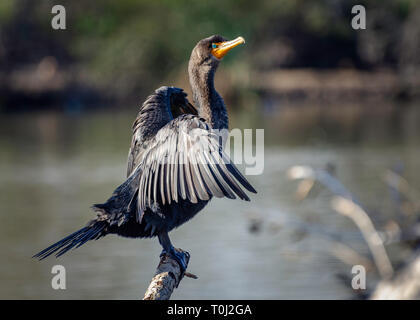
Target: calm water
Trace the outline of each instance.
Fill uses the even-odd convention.
[[[330,254],[331,233],[361,253],[368,255],[367,249],[358,231],[351,222],[335,214],[329,205],[329,193],[320,188],[307,200],[298,203],[293,196],[297,184],[286,179],[285,172],[291,165],[302,164],[323,167],[328,162],[335,163],[339,179],[357,195],[366,206],[376,212],[375,221],[380,226],[392,212],[392,203],[382,179],[385,170],[399,163],[404,165],[404,174],[414,188],[420,189],[420,108],[415,105],[404,107],[394,106],[343,106],[339,108],[298,106],[286,107],[267,106],[259,110],[251,109],[232,116],[231,127],[265,129],[265,169],[263,175],[248,177],[259,192],[250,203],[238,201],[216,199],[193,220],[172,232],[173,244],[191,252],[189,271],[198,275],[198,280],[185,278],[172,297],[180,299],[224,299],[353,298],[349,285],[338,280],[337,273],[350,274],[350,268]],[[89,208],[94,203],[103,202],[124,178],[126,157],[130,138],[130,128],[136,111],[120,113],[104,112],[72,115],[51,113],[0,116],[0,223],[1,277],[0,298],[47,299],[99,299],[135,299],[142,297],[157,265],[160,248],[157,239],[141,240],[126,239],[112,236],[90,243],[57,260],[52,258],[39,262],[29,258],[36,252],[82,226],[95,215]],[[67,271],[67,290],[56,291],[51,288],[51,267],[55,264],[63,264]],[[262,219],[261,232],[251,233],[249,229],[251,217]],[[375,273],[367,279],[375,283]]]

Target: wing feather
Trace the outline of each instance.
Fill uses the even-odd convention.
[[[144,153],[143,160],[138,166],[142,172],[139,187],[138,197],[139,209],[143,210],[157,202],[163,205],[169,204],[173,201],[179,202],[179,198],[195,203],[201,200],[209,200],[212,196],[219,197],[225,197],[233,199],[237,196],[241,199],[249,201],[247,194],[243,191],[242,187],[251,192],[257,192],[249,183],[219,146],[219,136],[211,131],[208,125],[199,117],[192,115],[181,115],[161,128],[153,139],[149,141],[147,149]]]

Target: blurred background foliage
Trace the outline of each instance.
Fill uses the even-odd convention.
[[[228,95],[240,86],[250,88],[253,82],[243,82],[257,72],[271,71],[280,68],[303,68],[326,69],[351,68],[370,71],[387,68],[398,74],[411,76],[420,65],[420,59],[417,53],[420,43],[420,9],[418,0],[330,0],[326,1],[306,0],[267,0],[179,1],[122,0],[118,1],[102,0],[94,3],[64,0],[60,2],[67,10],[67,30],[52,30],[51,25],[51,8],[57,1],[1,0],[0,7],[0,107],[5,110],[42,107],[63,102],[67,105],[104,105],[104,101],[136,101],[160,85],[167,84],[186,86],[186,65],[192,48],[199,39],[214,34],[221,34],[229,38],[243,35],[247,41],[246,48],[235,52],[225,60],[232,61],[225,66],[234,70],[232,78],[226,80]],[[355,31],[350,27],[351,9],[354,4],[365,4],[368,13],[367,30]],[[33,74],[37,72],[46,75],[41,80]],[[127,104],[112,104],[121,107]]]

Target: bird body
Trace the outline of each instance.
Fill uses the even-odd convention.
[[[228,129],[228,118],[223,100],[214,88],[214,75],[220,59],[224,54],[223,44],[227,43],[231,48],[237,45],[218,36],[213,36],[200,41],[192,52],[189,64],[189,73],[196,109],[190,103],[182,89],[173,87],[161,87],[148,97],[143,104],[133,125],[133,135],[128,157],[127,180],[117,188],[105,203],[93,205],[98,215],[83,228],[38,253],[35,257],[42,259],[54,253],[59,256],[71,249],[80,246],[90,240],[96,240],[108,234],[115,234],[131,238],[158,237],[164,252],[173,255],[185,270],[184,259],[174,249],[169,239],[168,232],[186,222],[202,210],[213,197],[239,198],[250,201],[241,186],[252,192],[256,192],[223,151],[220,134],[214,129]]]

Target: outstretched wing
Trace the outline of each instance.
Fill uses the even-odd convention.
[[[132,140],[128,156],[127,173],[127,177],[131,174],[133,170],[141,161],[145,147],[143,143],[151,138],[165,125],[175,118],[183,114],[190,114],[197,115],[198,113],[196,109],[190,104],[187,98],[187,94],[180,88],[163,86],[158,89],[145,100],[133,124],[133,131]]]
[[[237,196],[241,199],[249,201],[248,197],[241,187],[242,186],[249,191],[256,193],[254,189],[238,170],[223,151],[220,145],[220,136],[212,130],[205,121],[196,116],[190,115],[181,115],[160,129],[154,138],[150,141],[147,149],[144,154],[141,162],[132,174],[141,173],[139,184],[138,201],[138,211],[140,215],[148,207],[153,207],[154,203],[169,204],[173,201],[177,202],[181,199],[187,199],[194,204],[201,200],[209,200],[212,196],[219,197],[227,197],[233,199]]]

